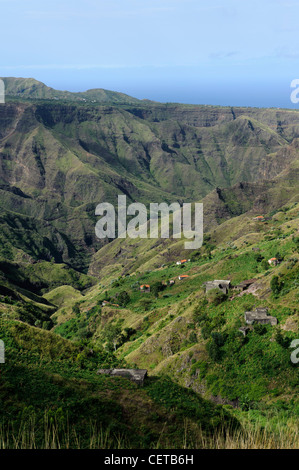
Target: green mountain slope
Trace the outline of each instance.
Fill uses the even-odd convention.
[[[62,100],[65,101],[92,102],[119,103],[119,104],[126,103],[139,103],[138,99],[129,96],[125,94],[102,89],[92,89],[85,92],[73,93],[65,91],[56,90],[32,78],[24,78],[5,77],[1,78],[4,82],[6,95],[9,97],[14,97],[24,99]]]
[[[219,108],[152,105],[140,106],[140,115],[136,116],[135,108],[96,106],[89,107],[76,105],[15,103],[10,102],[0,107],[0,154],[1,158],[0,177],[1,207],[4,218],[16,216],[6,214],[12,212],[27,217],[26,221],[18,219],[23,226],[30,223],[32,232],[44,231],[47,245],[39,248],[38,257],[45,258],[45,251],[52,251],[48,256],[86,271],[91,255],[102,246],[94,234],[95,218],[94,213],[96,205],[104,200],[116,204],[118,194],[127,194],[129,202],[198,201],[217,188],[227,188],[240,182],[256,182],[274,178],[291,167],[298,160],[297,133],[297,111],[254,110]],[[160,118],[144,114],[148,108]]]
[[[128,262],[127,275],[121,274],[120,263],[125,263],[125,256],[114,265],[114,271],[107,266],[108,260],[113,258],[113,252],[103,254],[103,271],[106,275],[101,277],[101,285],[92,288],[87,295],[76,303],[76,314],[70,305],[61,307],[53,317],[58,324],[53,331],[69,338],[88,337],[92,343],[101,344],[108,349],[115,350],[118,357],[125,359],[130,366],[148,369],[152,376],[169,376],[182,386],[192,389],[210,400],[231,405],[246,412],[247,419],[253,422],[260,421],[277,433],[280,426],[296,430],[299,409],[296,391],[299,379],[297,366],[291,362],[291,341],[297,338],[299,321],[297,309],[298,301],[299,260],[298,245],[298,203],[292,203],[281,211],[273,211],[264,222],[255,221],[250,212],[224,222],[206,236],[204,246],[191,254],[191,261],[178,267],[174,261],[182,258],[182,252],[171,252],[178,257],[164,262],[164,266],[155,266],[155,255],[147,264],[140,250],[141,265],[137,269]],[[266,307],[271,315],[277,318],[278,326],[253,326],[245,338],[238,328],[245,326],[244,313],[257,307]],[[205,295],[203,287],[204,282],[215,279],[229,279],[234,287],[227,296]],[[275,256],[281,261],[278,266],[271,268],[267,260]],[[238,286],[248,279],[254,279],[247,290],[242,291]],[[149,284],[153,291],[148,294],[139,292],[142,284]],[[161,286],[170,279],[176,281],[173,286]],[[177,279],[182,273],[188,276],[183,282]],[[128,254],[130,244],[121,249]],[[161,246],[156,256],[161,261]],[[274,290],[273,279],[277,278],[277,286]]]
[[[0,107],[0,309],[1,334],[8,346],[9,366],[3,365],[4,381],[0,382],[0,398],[7,402],[1,416],[6,423],[17,413],[16,426],[22,426],[33,415],[41,426],[43,413],[65,423],[68,412],[74,430],[82,434],[85,447],[90,441],[90,420],[106,411],[96,425],[108,432],[110,447],[117,444],[116,430],[120,425],[123,446],[181,446],[186,422],[189,448],[203,441],[207,447],[217,445],[210,435],[218,436],[223,446],[229,445],[218,434],[220,422],[229,428],[232,416],[242,423],[242,432],[258,428],[258,435],[247,436],[253,447],[261,437],[260,430],[264,428],[270,447],[298,445],[296,432],[298,369],[290,360],[290,344],[298,335],[298,271],[299,123],[297,110],[216,107],[153,103],[102,90],[90,90],[84,93],[58,92],[32,79],[6,79],[7,103]],[[184,239],[120,239],[101,241],[95,237],[95,207],[102,201],[116,205],[118,194],[126,194],[128,203],[141,202],[148,206],[150,202],[204,202],[204,245],[198,250],[184,250]],[[150,378],[143,391],[125,380],[97,377],[96,368],[115,366],[147,368]],[[245,325],[244,312],[262,306],[278,319],[278,325],[253,326],[245,337],[238,329]],[[205,294],[202,284],[213,279],[229,279],[234,286],[225,297],[216,292]],[[75,410],[83,410],[86,403],[88,414],[81,429]],[[243,292],[240,283],[251,279],[253,283]],[[139,291],[142,284],[151,285],[151,293]],[[270,266],[268,260],[274,256],[279,260],[278,266]],[[18,390],[15,377],[21,377],[23,385]],[[162,422],[166,422],[163,437],[159,434]],[[133,439],[132,428],[141,430]],[[37,435],[39,446],[46,436]],[[53,402],[53,410],[49,412],[47,401]],[[231,445],[243,446],[237,438]],[[175,263],[183,259],[189,260],[181,265]],[[256,220],[256,216],[265,216],[263,221]],[[226,405],[217,408],[212,402]]]
[[[96,368],[116,366],[121,363],[112,355],[99,350],[91,350],[63,339],[56,335],[18,322],[2,322],[0,326],[0,334],[6,345],[6,364],[1,370],[0,395],[1,406],[0,417],[1,426],[0,437],[0,447],[65,448],[108,448],[146,448],[159,445],[163,447],[180,447],[185,439],[185,445],[192,447],[202,436],[208,439],[209,433],[220,431],[222,426],[233,428],[239,428],[238,421],[223,408],[212,404],[192,393],[166,380],[149,380],[143,389],[126,379],[118,377],[114,378],[95,374]],[[174,395],[171,407],[163,399],[171,387]],[[2,436],[3,425],[10,425],[10,436]]]

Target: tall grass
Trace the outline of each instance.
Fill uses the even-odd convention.
[[[2,423],[0,426],[0,449],[80,449],[84,448],[95,449],[117,449],[126,448],[126,440],[120,435],[112,435],[109,430],[104,430],[95,423],[90,423],[87,430],[88,435],[80,433],[76,426],[70,426],[68,422],[59,423],[45,415],[43,423],[36,423],[34,415],[18,425],[10,423]]]
[[[0,449],[81,449],[85,448],[94,449],[129,449],[130,445],[124,436],[111,434],[110,430],[104,430],[95,423],[90,423],[87,435],[82,436],[74,426],[69,426],[67,422],[62,424],[50,419],[45,414],[43,425],[37,424],[33,416],[17,426],[3,423],[0,426]],[[295,420],[291,422],[287,429],[284,427],[275,431],[255,425],[246,429],[242,428],[235,430],[222,429],[211,435],[199,429],[195,440],[190,440],[188,434],[189,423],[186,419],[184,426],[184,436],[180,448],[187,449],[299,449],[298,429]],[[162,428],[160,438],[150,445],[150,449],[175,449]]]
[[[218,433],[210,438],[206,438],[203,434],[200,444],[200,448],[217,449],[288,449],[299,448],[299,440],[298,431],[289,430],[287,433],[285,429],[281,429],[277,432],[274,433],[269,430],[261,428],[252,428],[247,430],[238,430],[231,433]]]
[[[298,422],[294,419],[289,421],[288,427],[282,426],[274,431],[271,425],[264,427],[257,424],[246,423],[246,427],[243,426],[237,429],[232,429],[224,428],[217,430],[214,434],[209,434],[200,428],[195,440],[191,441],[188,435],[188,428],[190,424],[186,419],[184,426],[184,441],[181,448],[186,449],[299,449],[299,443]],[[163,440],[161,435],[159,441],[155,448],[165,448],[165,442],[167,449],[175,448],[167,441],[167,437]]]

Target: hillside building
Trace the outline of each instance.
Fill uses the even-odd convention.
[[[277,324],[277,318],[272,316],[268,315],[268,309],[266,308],[257,308],[253,311],[249,312],[245,312],[244,317],[247,324],[251,325],[255,323],[266,324],[270,324],[273,326]]]
[[[230,280],[216,280],[212,281],[208,281],[203,284],[205,289],[205,293],[207,293],[211,290],[214,289],[218,289],[222,292],[226,294],[227,294],[230,288],[231,288],[231,284]]]
[[[183,280],[189,277],[188,275],[181,275],[177,278],[180,280]]]
[[[141,285],[140,287],[140,291],[143,293],[149,293],[150,291],[150,285],[144,284],[146,285]]]
[[[274,257],[268,260],[268,262],[269,264],[275,266],[279,264],[279,260],[276,258]]]
[[[147,375],[147,370],[145,369],[99,369],[97,372],[98,375],[101,374],[112,376],[118,376],[126,378],[142,386]]]

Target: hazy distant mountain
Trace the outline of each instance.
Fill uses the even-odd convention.
[[[72,93],[68,91],[64,91],[56,90],[32,78],[20,78],[6,77],[2,79],[5,84],[6,96],[17,97],[27,99],[39,99],[76,101],[81,102],[87,101],[87,102],[124,103],[138,103],[139,100],[125,94],[102,89],[91,89],[86,91],[86,92]]]

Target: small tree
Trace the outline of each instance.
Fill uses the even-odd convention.
[[[118,325],[114,325],[110,324],[109,327],[109,328],[106,333],[107,345],[109,351],[116,351],[119,338],[120,338],[121,332],[122,331],[120,326]]]
[[[210,357],[213,361],[218,362],[220,361],[222,356],[222,352],[220,348],[215,342],[211,340],[207,345],[207,351]]]
[[[224,346],[226,339],[226,335],[222,333],[219,332],[215,332],[211,334],[213,340],[217,346],[221,347]]]
[[[261,263],[261,265],[262,269],[267,270],[269,268],[269,264],[266,259],[263,259]]]
[[[227,295],[221,291],[217,288],[213,289],[211,289],[208,293],[208,297],[210,302],[214,305],[216,306],[223,302],[227,299]]]
[[[73,314],[74,312],[77,316],[78,315],[80,314],[80,310],[79,305],[78,303],[75,303],[72,308]]]
[[[161,292],[165,287],[166,286],[162,285],[161,281],[155,281],[151,286],[151,291],[156,298],[158,298],[159,292]]]
[[[212,330],[212,327],[208,324],[207,324],[201,328],[201,334],[204,340],[208,339],[211,334]]]
[[[197,343],[198,339],[197,341],[197,336],[195,332],[193,331],[192,331],[189,336],[189,342],[192,343]]]
[[[148,311],[150,309],[152,302],[152,300],[150,299],[146,299],[144,298],[140,300],[140,303],[139,301],[141,307],[146,311]]]
[[[267,331],[267,329],[265,325],[259,323],[255,323],[254,326],[254,330],[257,334],[261,336],[265,334]]]
[[[126,291],[122,291],[119,295],[117,299],[118,299],[118,303],[122,306],[125,307],[130,301],[131,300],[129,295]]]
[[[222,346],[224,346],[226,339],[226,335],[222,333],[218,332],[215,332],[211,334],[211,340],[208,342],[207,347],[207,351],[211,359],[216,362],[220,362],[221,358],[222,358],[223,352],[221,349]]]
[[[276,331],[275,336],[275,341],[281,346],[286,349],[289,347],[290,341],[288,337],[284,337],[280,328],[279,327]]]
[[[278,276],[274,275],[276,276],[273,276],[270,283],[270,287],[272,291],[275,296],[278,296],[281,290],[282,286],[282,285],[279,280]]]
[[[43,321],[42,326],[42,328],[46,330],[50,330],[51,328],[51,322],[49,321]]]

